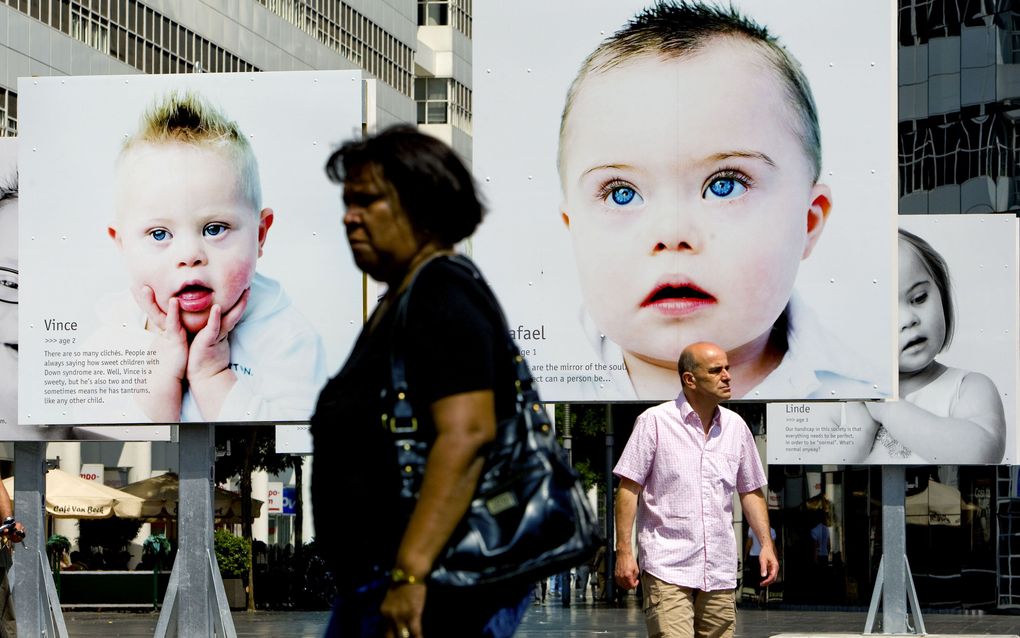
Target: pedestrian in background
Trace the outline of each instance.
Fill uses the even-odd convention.
[[[684,347],[677,364],[684,390],[676,399],[649,409],[639,416],[614,473],[622,479],[616,495],[616,583],[628,591],[642,585],[646,626],[650,637],[732,636],[734,631],[737,553],[732,516],[732,496],[737,492],[746,519],[763,542],[759,557],[762,587],[775,582],[779,566],[771,537],[764,488],[767,482],[753,437],[742,417],[718,404],[731,396],[729,364],[725,351],[715,344],[703,342]],[[637,516],[640,565],[632,550],[631,531]]]

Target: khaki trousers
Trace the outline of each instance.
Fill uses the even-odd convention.
[[[734,590],[703,591],[667,583],[646,572],[642,572],[641,577],[644,610],[649,638],[733,638],[735,629],[735,599]]]

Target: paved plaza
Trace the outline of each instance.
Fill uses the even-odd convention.
[[[565,609],[555,599],[546,604],[532,606],[516,638],[602,638],[642,638],[646,636],[640,610],[634,603],[622,608],[577,604]],[[765,638],[779,634],[861,634],[867,617],[865,611],[836,611],[772,609],[764,610],[740,608],[738,612],[737,638]],[[328,617],[328,612],[260,612],[255,613],[235,612],[233,616],[238,637],[261,638],[319,638]],[[67,611],[64,615],[70,637],[152,638],[157,620],[156,613],[139,612]],[[960,614],[929,613],[923,617],[929,634],[964,635],[1014,635],[1020,633],[1020,615],[996,614]]]

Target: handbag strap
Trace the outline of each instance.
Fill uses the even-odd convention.
[[[390,415],[383,414],[383,424],[394,436],[402,479],[401,496],[414,499],[416,479],[423,474],[427,451],[418,434],[418,425],[411,402],[406,376],[406,362],[404,354],[408,311],[411,295],[417,278],[427,265],[423,265],[413,276],[398,300],[395,312],[390,352],[391,388],[393,395],[393,407]],[[527,409],[530,404],[538,408],[538,397],[528,365],[510,334],[505,316],[489,286],[476,266],[470,259],[460,255],[440,257],[465,269],[478,284],[490,309],[499,319],[508,355],[514,366],[515,400],[517,411]]]

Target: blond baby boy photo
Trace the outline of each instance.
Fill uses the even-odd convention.
[[[307,419],[326,374],[321,339],[309,323],[292,305],[279,283],[255,271],[276,216],[273,209],[263,206],[258,164],[247,138],[236,123],[195,91],[172,91],[158,98],[143,116],[138,130],[125,141],[115,164],[114,218],[107,231],[120,253],[130,282],[130,290],[99,309],[104,326],[94,342],[137,344],[148,352],[145,391],[134,395],[146,421],[161,423],[184,421],[289,421]]]

